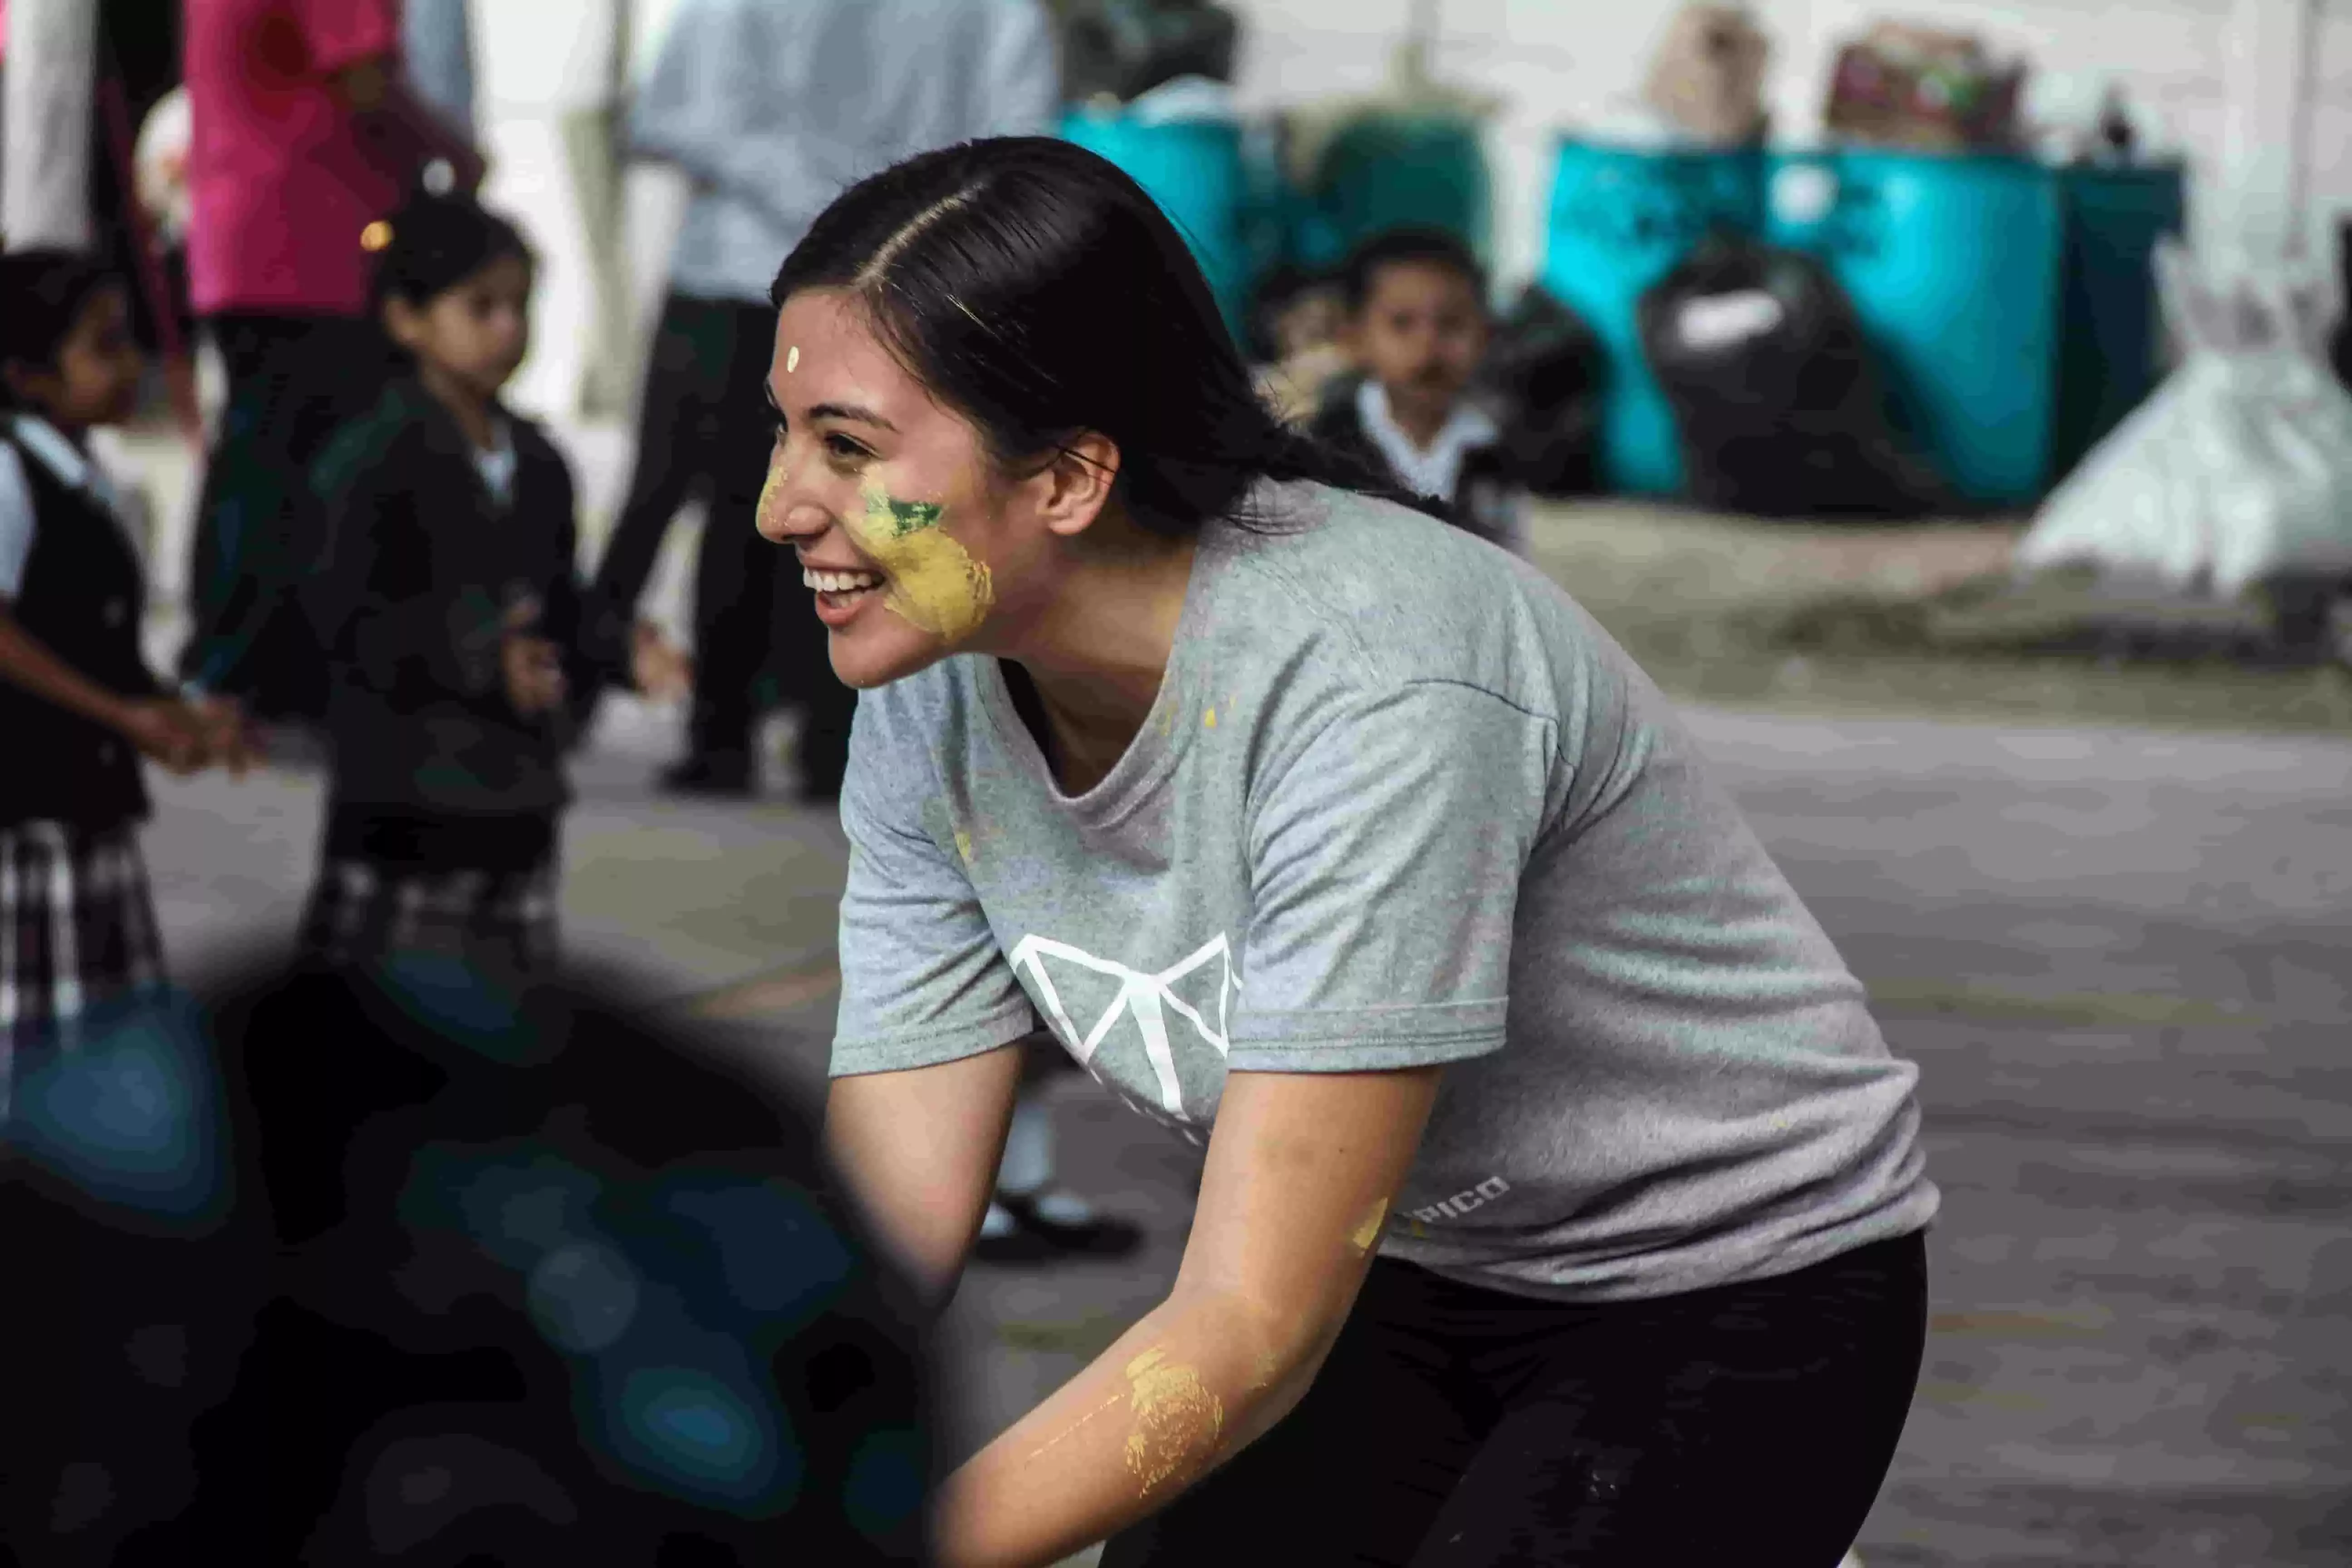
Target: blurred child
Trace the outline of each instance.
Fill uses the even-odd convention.
[[[583,624],[572,475],[540,427],[503,408],[499,395],[526,354],[533,258],[515,227],[464,197],[419,196],[362,241],[376,252],[372,304],[407,366],[367,413],[333,438],[310,476],[325,530],[325,555],[305,595],[330,665],[331,790],[320,868],[301,931],[305,953],[331,963],[368,964],[420,951],[462,961],[484,974],[522,979],[554,958],[558,818],[568,803],[566,687],[592,674],[667,695],[683,687],[684,665],[648,628]]]
[[[149,668],[141,646],[146,591],[141,557],[111,483],[87,449],[89,429],[125,420],[133,410],[143,362],[130,332],[127,291],[120,279],[68,252],[32,250],[0,257],[0,739],[8,761],[0,769],[0,1118],[6,1114],[16,1055],[73,1045],[75,1027],[90,1010],[161,984],[163,969],[152,901],[136,831],[151,809],[140,766],[144,755],[184,775],[204,765],[212,748],[207,718],[175,697]],[[222,736],[222,750],[243,764],[236,736]]]
[[[1350,257],[1341,279],[1345,318],[1340,340],[1361,374],[1332,383],[1310,427],[1317,437],[1388,471],[1402,488],[1439,502],[1457,525],[1517,552],[1524,549],[1526,498],[1501,447],[1499,423],[1472,400],[1468,392],[1490,340],[1484,270],[1465,245],[1443,233],[1405,230],[1377,236]]]

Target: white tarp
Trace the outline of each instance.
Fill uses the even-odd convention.
[[[2200,273],[2179,247],[2168,244],[2157,257],[2160,296],[2186,355],[2179,368],[2051,495],[2017,554],[2017,565],[2029,571],[2088,564],[2113,578],[2158,582],[2168,591],[2234,598],[2251,585],[2278,577],[2352,575],[2352,401],[2327,364],[2323,343],[2340,307],[2335,282],[2323,272],[2273,265],[2238,268],[2226,275]]]

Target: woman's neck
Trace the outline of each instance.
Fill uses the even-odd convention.
[[[1066,791],[1081,794],[1107,774],[1133,741],[1159,697],[1189,587],[1197,542],[1194,537],[1165,538],[1122,521],[1108,539],[1082,554],[1062,584],[1054,607],[1013,655],[1037,689],[1052,733],[1055,770]]]
[[[416,376],[427,393],[453,416],[465,437],[478,450],[488,451],[498,444],[493,400],[435,364],[419,360]]]

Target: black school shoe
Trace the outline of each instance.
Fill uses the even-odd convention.
[[[998,1192],[993,1200],[1014,1219],[1015,1228],[1008,1235],[994,1237],[983,1235],[974,1243],[973,1255],[978,1261],[1012,1264],[1036,1263],[1074,1257],[1117,1258],[1132,1253],[1144,1239],[1141,1226],[1102,1214],[1078,1225],[1056,1221],[1039,1214],[1034,1194],[1018,1195]]]

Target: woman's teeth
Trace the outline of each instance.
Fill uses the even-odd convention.
[[[831,594],[846,594],[879,587],[883,580],[878,574],[865,573],[847,573],[803,570],[804,585],[817,591]]]

